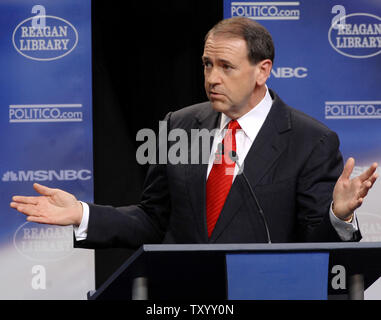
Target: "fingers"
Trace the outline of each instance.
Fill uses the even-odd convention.
[[[361,188],[359,194],[360,197],[364,198],[368,193],[370,189],[371,189],[375,182],[378,177],[378,174],[376,173],[374,173],[369,179],[362,182]]]
[[[375,173],[376,170],[378,166],[378,165],[376,162],[372,164],[366,171],[362,173],[359,177],[362,182],[371,178],[374,179],[373,183],[375,180],[374,177],[372,177]],[[376,175],[378,176],[377,173]]]
[[[44,212],[40,210],[39,210],[38,206],[37,206],[33,204],[29,204],[14,202],[10,202],[10,206],[15,209],[19,212],[27,216],[26,220],[29,222],[33,222],[45,224],[54,224],[54,219],[48,215],[44,214]]]
[[[378,165],[377,163],[373,163],[366,171],[362,173],[359,177],[361,181],[364,181],[369,179],[376,174],[377,174],[376,171]]]
[[[31,204],[22,204],[14,202],[11,202],[10,205],[11,207],[24,214],[29,216],[32,215],[37,216],[39,215],[35,205]]]
[[[373,185],[375,181],[376,181],[379,176],[379,175],[376,171],[376,174],[375,172],[370,180],[372,184]]]
[[[26,220],[30,222],[40,223],[44,224],[48,224],[50,223],[46,220],[47,219],[43,217],[29,216],[28,216]]]
[[[373,186],[373,185],[377,179],[379,175],[378,174],[377,172],[373,174],[369,179],[365,181],[369,187],[369,188]]]
[[[340,178],[347,179],[349,179],[352,173],[355,163],[355,162],[354,158],[351,157],[347,160]]]
[[[36,197],[18,196],[13,196],[12,199],[14,202],[27,204],[31,204],[36,205],[38,202],[38,198]]]
[[[36,191],[42,195],[48,196],[52,196],[56,191],[56,189],[54,189],[41,185],[37,183],[35,183],[34,182],[33,187]]]

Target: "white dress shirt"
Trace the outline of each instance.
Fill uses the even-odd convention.
[[[268,90],[267,88],[265,96],[255,107],[241,117],[236,119],[242,129],[236,131],[236,151],[238,158],[238,162],[243,168],[244,160],[251,147],[269,112],[273,102]],[[354,216],[351,222],[346,222],[336,217],[333,212],[331,203],[330,212],[330,220],[333,226],[342,240],[345,241],[351,240],[354,232],[358,230],[357,221],[356,217]],[[219,129],[216,133],[214,138],[208,165],[207,176],[208,177],[213,165],[215,159],[215,155],[218,146],[223,140],[230,118],[222,113]],[[87,232],[89,216],[89,207],[87,203],[81,202],[83,207],[83,215],[81,223],[79,227],[74,226],[74,232],[77,241],[85,240],[87,236]],[[235,166],[233,182],[238,172],[239,168]]]
[[[236,151],[238,158],[238,162],[242,168],[243,162],[250,148],[263,124],[272,106],[272,99],[268,90],[267,90],[264,98],[252,109],[237,120],[242,130],[236,130]],[[225,135],[228,124],[232,119],[222,113],[219,129],[214,138],[208,165],[207,176],[208,177],[212,168],[218,146],[222,141]],[[238,166],[235,166],[235,169],[233,179],[234,180],[239,170]]]

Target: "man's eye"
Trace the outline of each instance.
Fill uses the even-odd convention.
[[[204,61],[203,63],[204,67],[208,68],[211,67],[211,63],[207,61]]]
[[[229,65],[224,64],[223,67],[225,70],[229,70],[233,68]]]

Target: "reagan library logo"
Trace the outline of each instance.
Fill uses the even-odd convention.
[[[43,25],[37,25],[33,23],[36,17],[27,18],[17,25],[13,33],[12,39],[14,47],[20,54],[29,59],[40,61],[49,61],[58,59],[64,57],[74,50],[78,42],[78,33],[75,27],[68,21],[59,17],[47,15],[41,16],[40,14],[37,19],[43,19],[44,23]]]
[[[377,55],[381,53],[381,18],[375,15],[366,13],[352,13],[354,14],[345,15],[333,21],[328,33],[328,40],[333,49],[342,55],[352,58],[369,58]]]
[[[13,237],[13,242],[15,247],[20,254],[26,258],[33,261],[56,261],[67,257],[74,252],[72,233],[73,235],[73,230],[71,226],[66,226],[40,225],[30,222],[26,222],[18,227]]]

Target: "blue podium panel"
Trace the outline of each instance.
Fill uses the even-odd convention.
[[[226,265],[228,288],[228,299],[233,300],[281,300],[285,299],[304,300],[327,300],[329,257],[329,253],[311,252],[313,253],[286,253],[226,254]]]

